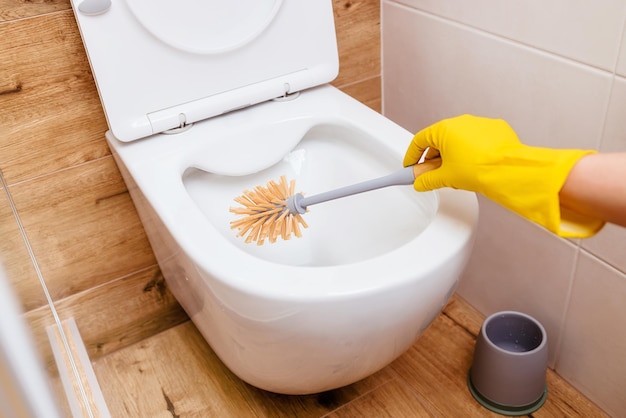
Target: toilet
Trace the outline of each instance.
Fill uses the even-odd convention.
[[[258,388],[284,394],[312,394],[351,384],[382,369],[407,350],[439,314],[453,293],[471,252],[479,207],[473,193],[449,189],[417,194],[410,185],[390,187],[309,207],[303,237],[262,244],[247,243],[231,228],[233,199],[247,190],[283,176],[296,181],[297,189],[308,195],[387,174],[401,168],[401,160],[413,134],[328,84],[339,71],[331,1],[255,0],[232,2],[180,0],[71,0],[110,128],[105,136],[128,187],[169,288],[220,359],[237,377]]]

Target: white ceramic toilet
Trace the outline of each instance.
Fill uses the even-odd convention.
[[[244,381],[263,389],[286,394],[316,393],[353,383],[381,369],[407,350],[438,314],[451,295],[471,251],[478,208],[474,194],[450,189],[420,194],[408,186],[388,188],[309,207],[303,237],[264,245],[247,244],[230,228],[232,200],[246,190],[284,175],[297,181],[297,190],[310,194],[391,173],[399,168],[412,134],[326,83],[337,75],[337,54],[331,1],[255,0],[233,2],[181,0],[173,3],[160,0],[72,0],[110,128],[106,137],[128,186],[169,287],[223,363]]]

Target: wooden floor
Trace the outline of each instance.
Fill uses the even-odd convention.
[[[189,321],[135,344],[95,360],[94,368],[112,417],[369,417],[496,417],[500,415],[489,412],[477,403],[468,392],[466,384],[467,371],[471,363],[475,339],[484,318],[461,298],[454,296],[443,312],[413,346],[393,363],[372,376],[346,387],[315,395],[305,396],[278,395],[254,388],[240,380],[223,365],[203,339],[193,324]],[[548,376],[548,398],[544,406],[534,413],[532,417],[602,417],[606,415],[550,370]]]

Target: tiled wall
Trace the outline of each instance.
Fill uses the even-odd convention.
[[[504,118],[514,127],[523,142],[531,145],[590,148],[606,151],[626,151],[626,0],[601,0],[585,2],[527,0],[522,1],[476,0],[472,1],[384,0],[382,8],[382,32],[383,112],[411,131],[416,131],[440,119],[465,113]],[[609,413],[621,417],[626,407],[626,228],[609,225],[595,237],[587,240],[565,240],[551,234],[493,203],[480,198],[481,213],[477,243],[471,261],[461,281],[459,293],[485,314],[506,309],[520,310],[536,317],[546,326],[549,336],[551,366]]]

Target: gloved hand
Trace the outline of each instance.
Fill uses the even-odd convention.
[[[572,168],[580,158],[595,151],[588,150],[554,149],[527,146],[521,143],[512,128],[503,120],[491,119],[464,115],[441,121],[417,133],[408,148],[403,162],[405,166],[413,165],[419,160],[425,150],[429,148],[426,159],[441,157],[442,165],[417,177],[414,184],[415,191],[425,191],[447,187],[477,192],[528,219],[563,237],[584,237],[592,235],[602,227],[603,222],[560,210],[559,192]]]

